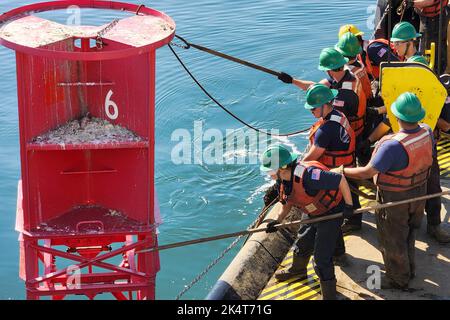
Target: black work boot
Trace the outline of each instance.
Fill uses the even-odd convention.
[[[293,256],[293,261],[291,266],[287,269],[279,270],[275,272],[275,278],[280,281],[284,281],[289,279],[295,276],[298,277],[307,277],[307,268],[310,258],[310,256],[300,256],[294,253]]]
[[[347,235],[359,230],[361,230],[362,226],[363,225],[359,224],[353,223],[347,220],[341,227],[342,233],[345,235]]]
[[[322,300],[337,300],[336,287],[336,279],[331,280],[323,281],[321,279],[320,283],[322,295]]]
[[[400,285],[387,276],[386,275],[382,275],[381,278],[381,289],[390,289],[403,290],[407,290],[408,288],[408,284],[404,285]]]
[[[338,255],[333,256],[333,262],[335,266],[346,267],[347,267],[350,265],[347,254],[345,252],[344,254]]]
[[[441,227],[441,225],[434,225],[436,226],[431,225],[427,225],[427,233],[436,240],[440,243],[450,243],[450,234]]]

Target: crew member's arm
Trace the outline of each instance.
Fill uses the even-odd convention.
[[[341,192],[346,205],[354,206],[353,205],[351,193],[347,180],[343,174],[339,185],[339,189]]]
[[[281,223],[283,220],[289,213],[292,207],[292,204],[285,204],[283,205],[282,205],[278,212],[278,214],[275,219],[276,220]]]
[[[438,128],[443,131],[446,132],[450,130],[450,123],[445,120],[441,118],[439,118],[437,124]]]
[[[313,144],[309,148],[309,149],[303,158],[303,161],[314,161],[319,159],[323,155],[327,148],[331,143],[331,139],[330,135],[331,135],[329,127],[325,125],[318,128],[314,136]]]
[[[325,151],[325,148],[320,147],[314,144],[315,145],[310,146],[309,150],[308,151],[305,155],[303,159],[303,161],[311,161],[318,160],[322,155]]]
[[[300,88],[301,89],[306,91],[309,87],[315,84],[316,83],[312,81],[296,79],[294,78],[292,83],[296,86]]]
[[[346,177],[358,180],[364,180],[369,179],[378,174],[378,170],[376,169],[370,163],[363,167],[349,168],[345,168],[344,167],[343,172]]]

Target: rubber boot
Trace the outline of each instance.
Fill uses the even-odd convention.
[[[307,268],[310,258],[310,256],[300,256],[294,253],[293,256],[293,261],[291,266],[287,269],[279,270],[275,272],[275,278],[279,281],[284,281],[289,279],[295,276],[300,278],[303,277],[307,277]]]
[[[441,226],[442,225],[431,226],[433,225],[427,225],[427,233],[432,237],[438,241],[440,243],[449,243],[450,241],[450,234],[444,230]]]
[[[337,300],[336,285],[336,279],[331,280],[323,281],[321,279],[320,283],[322,295],[322,300]]]

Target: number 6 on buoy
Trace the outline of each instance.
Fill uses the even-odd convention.
[[[111,96],[113,95],[113,91],[111,90],[109,90],[105,100],[105,110],[106,114],[109,118],[113,120],[117,119],[119,113],[117,104],[111,100]],[[111,114],[111,109],[111,107],[113,111]]]

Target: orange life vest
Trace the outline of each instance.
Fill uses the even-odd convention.
[[[430,132],[425,127],[421,127],[421,129],[416,133],[411,134],[400,132],[383,137],[375,149],[373,155],[375,155],[382,143],[389,140],[395,140],[399,141],[407,153],[409,161],[408,166],[404,169],[393,172],[380,173],[374,177],[375,184],[382,190],[397,192],[412,189],[421,186],[427,181],[432,163],[432,140]]]
[[[361,66],[359,67],[351,64],[347,64],[350,70],[361,83],[366,99],[372,98],[373,96],[372,92],[371,83],[366,69],[364,66],[364,64],[359,61],[357,62],[359,62]]]
[[[439,15],[440,14],[441,4],[441,0],[434,0],[434,2],[430,5],[421,9],[416,8],[416,11],[419,15],[427,17],[435,17]],[[444,8],[445,7],[448,5],[448,0],[442,0],[442,4]]]
[[[364,64],[367,66],[370,65],[370,67],[366,70],[371,70],[371,74],[374,79],[379,79],[379,77],[380,67],[373,64],[370,60],[368,53],[366,55],[366,60]],[[376,39],[369,41],[368,48],[371,44],[376,43],[381,43],[385,44],[389,47],[389,41],[385,39],[379,38],[381,39]],[[390,47],[392,52],[397,55],[397,53],[394,47],[392,41]]]
[[[314,138],[316,133],[318,129],[322,126],[328,121],[333,121],[338,123],[344,128],[348,135],[350,139],[349,148],[345,151],[332,151],[326,150],[317,161],[323,164],[329,168],[334,168],[338,167],[342,165],[345,167],[353,167],[355,164],[355,149],[356,141],[355,134],[348,121],[344,114],[336,110],[339,114],[339,116],[335,115],[331,115],[329,120],[320,119],[312,126],[310,131],[309,140],[311,147],[314,143]]]
[[[356,137],[357,137],[363,132],[364,128],[364,123],[366,111],[367,99],[364,93],[361,82],[356,78],[351,81],[343,81],[340,88],[336,88],[339,90],[352,90],[358,97],[358,109],[356,115],[349,115],[345,114],[344,109],[344,105],[339,104],[337,99],[332,103],[335,109],[344,113],[350,123],[350,125],[354,132]]]
[[[367,50],[369,43],[369,41],[365,40],[363,40],[362,50],[363,50],[357,57],[358,61],[365,67],[367,74],[371,77],[370,81],[371,80],[373,79],[372,70],[372,65],[368,59],[368,55]]]
[[[291,194],[285,195],[283,183],[280,187],[280,200],[297,207],[303,212],[309,215],[315,216],[323,214],[335,207],[342,201],[342,194],[339,189],[333,190],[321,190],[314,196],[310,196],[306,191],[303,184],[303,180],[306,169],[310,167],[318,168],[323,171],[330,171],[327,167],[319,162],[315,161],[298,161],[293,173]]]

